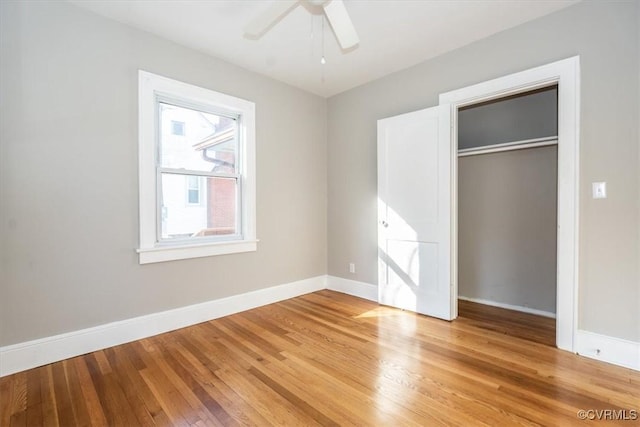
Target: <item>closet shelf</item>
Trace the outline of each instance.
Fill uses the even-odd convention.
[[[558,136],[550,136],[548,137],[524,140],[512,142],[482,146],[458,150],[458,157],[486,154],[498,152],[509,151],[546,146],[557,145]]]

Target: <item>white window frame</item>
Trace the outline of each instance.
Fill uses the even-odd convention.
[[[256,227],[255,120],[255,104],[249,101],[147,72],[139,69],[139,209],[140,245],[137,250],[140,264],[236,253],[257,251]],[[159,242],[157,234],[160,219],[157,169],[158,151],[159,115],[157,111],[158,99],[175,99],[188,104],[203,105],[227,115],[231,114],[236,117],[239,137],[240,175],[241,192],[238,205],[240,224],[239,236],[234,234],[233,240],[192,241]]]

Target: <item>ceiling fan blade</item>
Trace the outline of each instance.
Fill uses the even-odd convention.
[[[343,2],[342,0],[330,0],[329,2],[325,3],[323,7],[326,16],[342,49],[348,49],[358,44],[359,42],[359,38]]]
[[[264,12],[254,17],[250,23],[245,28],[245,37],[258,39],[271,28],[276,24],[290,11],[299,4],[299,0],[275,0]]]

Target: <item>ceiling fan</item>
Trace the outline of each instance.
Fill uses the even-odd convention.
[[[355,46],[359,43],[359,39],[355,29],[344,4],[343,0],[274,0],[270,6],[262,13],[256,16],[245,28],[245,35],[250,38],[258,39],[274,26],[286,15],[297,6],[301,4],[310,11],[314,12],[321,8],[329,23],[342,49],[346,50]]]

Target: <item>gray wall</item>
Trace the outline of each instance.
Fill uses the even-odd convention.
[[[640,182],[638,126],[639,70],[638,1],[622,2],[584,2],[501,33],[331,98],[328,103],[328,182],[329,196],[328,217],[329,239],[329,274],[377,284],[376,165],[376,121],[382,118],[437,105],[438,94],[576,55],[581,55],[581,106],[579,272],[579,327],[592,332],[640,341],[640,273],[638,268],[640,233]],[[608,198],[603,201],[590,199],[591,181],[608,181]],[[357,274],[348,274],[348,262],[356,262]]]
[[[90,13],[69,4],[53,2],[2,2],[0,12],[0,94],[0,248],[0,346],[16,343],[321,275],[327,272],[326,115],[326,100]],[[135,249],[138,244],[137,111],[137,72],[138,68],[254,101],[257,109],[257,228],[259,241],[258,252],[145,265],[139,266]]]
[[[459,253],[458,264],[460,296],[487,300],[556,313],[556,303],[557,146],[535,148],[472,156],[460,157],[458,164],[458,229]]]

